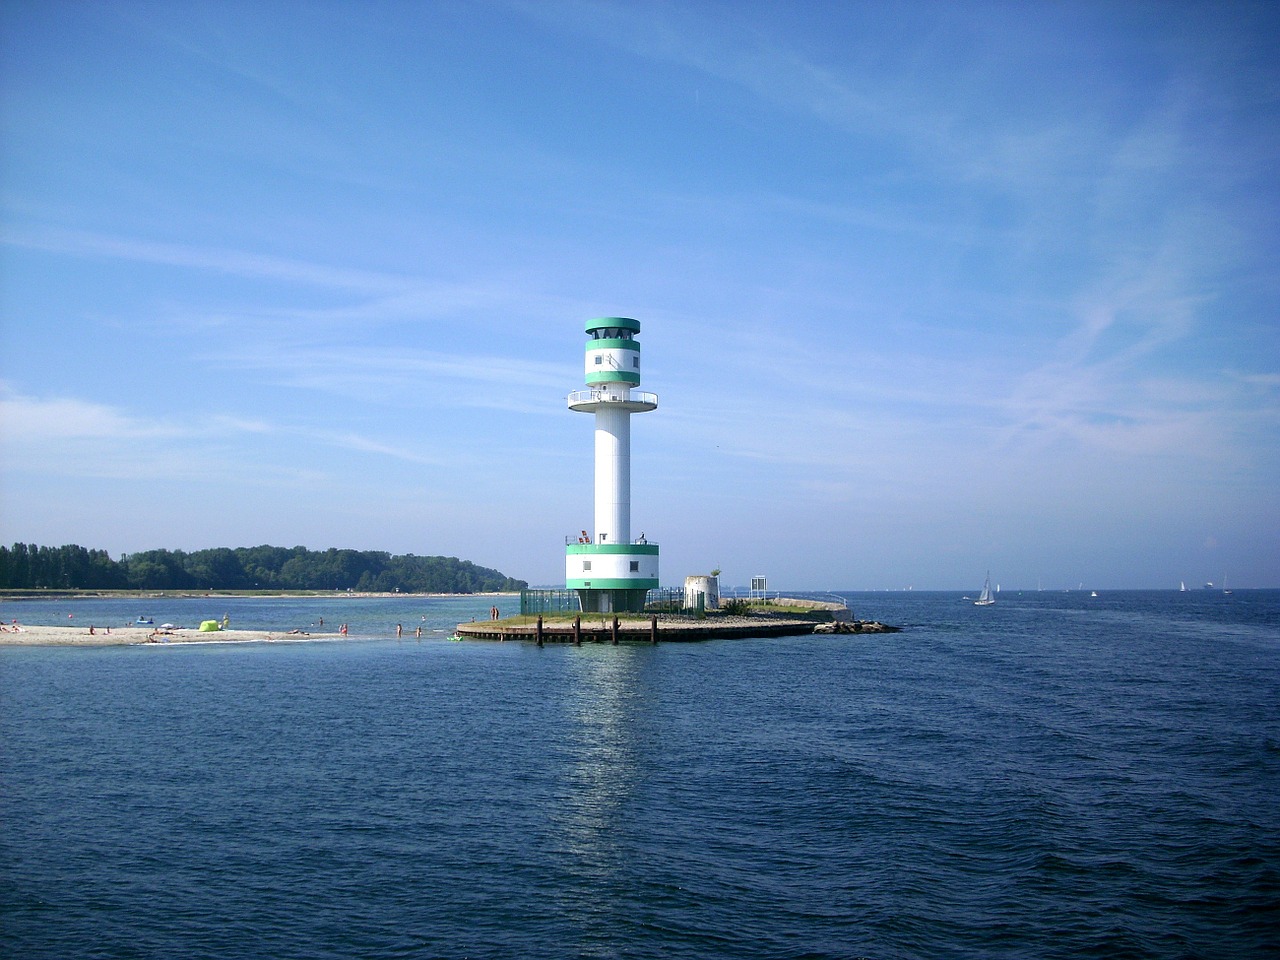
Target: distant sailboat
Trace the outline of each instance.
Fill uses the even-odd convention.
[[[1231,595],[1232,591],[1227,587],[1226,575],[1224,574],[1222,581],[1222,593],[1225,595]]]
[[[1184,581],[1180,581],[1180,592],[1188,592]]]
[[[990,585],[989,571],[978,599],[974,601],[975,605],[993,605],[995,601]]]

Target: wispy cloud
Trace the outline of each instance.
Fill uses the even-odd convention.
[[[236,482],[284,482],[300,473],[294,466],[262,460],[252,463],[240,458],[210,455],[244,439],[269,436],[274,428],[260,420],[217,414],[182,422],[135,415],[118,407],[73,397],[35,397],[19,393],[7,384],[0,384],[0,444],[7,474],[81,478],[92,477],[153,482],[230,480]]]
[[[19,394],[6,384],[0,384],[0,434],[10,442],[19,444],[85,440],[127,443],[185,439],[194,435],[190,428],[166,422],[133,417],[113,407],[73,398],[40,399]],[[229,424],[225,421],[217,421],[220,430]]]
[[[274,281],[286,292],[291,287],[313,290],[321,301],[315,306],[289,301],[289,293],[278,293],[266,300],[220,305],[176,301],[165,306],[165,323],[189,326],[293,327],[308,332],[347,328],[361,329],[380,324],[442,322],[474,332],[476,322],[490,322],[489,318],[522,317],[529,333],[555,318],[592,315],[597,305],[554,290],[544,290],[528,267],[505,274],[472,273],[462,280],[443,279],[424,271],[410,275],[384,271],[355,270],[316,260],[276,256],[248,250],[178,242],[166,242],[37,224],[11,224],[0,225],[0,244],[69,256],[186,269],[197,273],[229,275],[240,279]]]
[[[231,350],[210,351],[204,359],[222,368],[241,371],[293,389],[393,403],[409,409],[429,404],[437,410],[468,407],[536,413],[563,407],[563,397],[575,384],[568,363],[550,363],[508,355],[446,352],[396,343],[379,347],[360,346],[334,347],[300,345],[285,349],[269,344]]]
[[[317,429],[304,425],[282,424],[218,413],[179,422],[137,416],[114,406],[68,397],[41,398],[23,395],[0,383],[0,438],[9,472],[37,471],[70,476],[98,476],[152,480],[234,478],[255,483],[317,475],[315,468],[291,460],[301,451],[368,454],[418,465],[440,466],[457,460],[422,451],[351,431]],[[222,456],[229,447],[241,451],[234,456]]]
[[[977,49],[978,42],[993,43],[991,38],[975,42],[969,68],[952,60],[947,87],[934,87],[935,71],[918,71],[914,60],[931,60],[933,44],[954,42],[953,30],[973,30],[975,17],[950,18],[942,7],[924,11],[930,29],[917,32],[915,48],[898,52],[893,63],[886,63],[881,51],[859,47],[859,32],[848,23],[840,25],[850,34],[840,59],[823,61],[748,15],[712,17],[700,9],[667,6],[660,10],[574,0],[554,3],[515,4],[530,16],[553,22],[567,31],[582,33],[644,58],[677,64],[749,93],[760,101],[793,114],[806,116],[862,141],[889,144],[893,150],[957,181],[987,180],[1007,185],[1011,179],[1034,178],[1034,171],[1076,162],[1092,134],[1084,137],[1079,115],[1070,126],[1054,116],[1031,115],[1020,123],[1006,112],[1003,128],[990,126],[979,108],[991,98],[989,58]]]
[[[222,273],[249,278],[262,278],[305,285],[380,294],[402,294],[413,285],[408,279],[385,273],[362,271],[224,248],[147,241],[86,231],[42,226],[6,225],[0,235],[0,242],[14,246],[76,256],[131,261]]]
[[[457,455],[452,453],[440,454],[425,454],[401,445],[391,444],[354,433],[310,430],[303,429],[292,432],[310,439],[328,447],[402,461],[407,463],[435,467],[442,467],[457,463]]]

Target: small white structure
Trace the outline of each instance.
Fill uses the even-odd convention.
[[[686,576],[684,587],[684,607],[689,608],[697,608],[699,595],[703,596],[703,607],[708,610],[718,609],[720,596],[719,589],[718,576],[710,575]]]

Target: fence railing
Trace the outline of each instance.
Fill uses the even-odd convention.
[[[576,591],[551,589],[528,589],[520,591],[521,615],[556,613],[573,613],[580,612],[580,602]]]
[[[521,614],[526,615],[557,613],[581,613],[580,599],[576,591],[564,589],[527,589],[520,592]],[[644,607],[647,611],[676,613],[685,612],[684,605],[685,595],[683,589],[667,587],[648,590]]]
[[[565,535],[564,541],[566,545],[596,543],[586,531],[582,531],[577,535]],[[629,544],[645,546],[643,545],[657,546],[657,542],[643,536],[631,539]],[[615,545],[612,541],[604,541],[602,540],[598,543],[607,543],[612,546]]]
[[[635,403],[656,405],[658,401],[657,395],[649,392],[635,391],[626,396],[621,396],[598,389],[572,391],[567,398],[568,404],[595,403]]]

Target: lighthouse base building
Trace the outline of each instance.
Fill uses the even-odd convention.
[[[566,539],[566,588],[576,592],[583,612],[643,612],[647,591],[659,587],[658,545],[647,540],[643,534],[632,540],[630,516],[630,415],[651,411],[658,407],[655,394],[631,391],[640,383],[640,345],[635,338],[641,324],[631,318],[607,317],[586,322],[585,381],[587,388],[568,395],[569,410],[595,415],[595,529]]]
[[[658,588],[658,544],[595,544],[566,544],[566,586],[577,593],[582,612],[643,612],[648,590]]]

